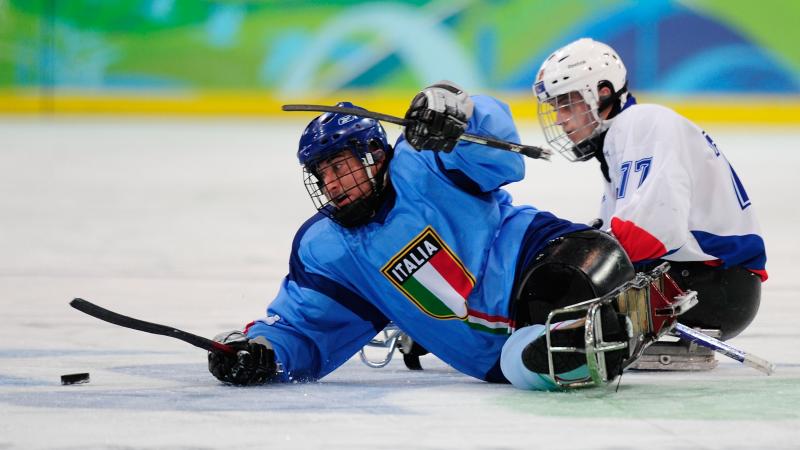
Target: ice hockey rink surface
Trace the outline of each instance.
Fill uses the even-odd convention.
[[[460,374],[431,355],[422,358],[423,372],[408,372],[399,357],[383,369],[370,369],[355,358],[320,382],[240,388],[220,384],[206,371],[205,352],[180,341],[122,328],[99,321],[67,306],[72,297],[81,297],[118,312],[210,337],[261,316],[287,270],[291,239],[301,223],[313,213],[294,154],[305,120],[42,118],[3,117],[0,121],[0,426],[0,449],[404,448],[800,449],[800,292],[798,180],[800,165],[800,128],[708,126],[708,130],[740,175],[759,215],[767,247],[769,279],[764,285],[761,308],[755,322],[731,344],[776,363],[778,371],[769,377],[720,355],[718,369],[702,373],[625,372],[618,387],[555,393],[519,391],[508,385],[491,385]],[[508,187],[518,203],[527,203],[576,221],[588,221],[596,215],[602,180],[595,163],[571,164],[556,155],[551,163],[528,160],[526,180]],[[89,384],[61,386],[60,374],[90,372]],[[523,143],[543,143],[535,123],[522,126]]]

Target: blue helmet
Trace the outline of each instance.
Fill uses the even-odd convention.
[[[329,158],[347,148],[357,152],[356,157],[363,158],[369,146],[364,145],[359,148],[352,148],[352,140],[365,145],[373,141],[386,152],[389,147],[385,131],[379,122],[374,119],[357,117],[352,115],[336,113],[325,113],[312,120],[304,131],[300,139],[297,155],[300,164],[306,167],[313,166],[319,162]],[[340,102],[335,106],[362,109],[349,102]]]
[[[377,120],[339,113],[325,113],[312,120],[304,131],[300,139],[297,157],[304,170],[304,183],[313,203],[319,211],[346,228],[365,224],[375,213],[382,203],[388,165],[392,150],[388,143],[385,131]],[[347,150],[360,161],[367,180],[363,185],[352,186],[342,195],[353,198],[342,202],[329,198],[331,192],[324,184],[319,172],[321,165]],[[349,102],[340,102],[336,106],[362,109]]]

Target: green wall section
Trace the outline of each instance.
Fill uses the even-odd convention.
[[[680,2],[688,7],[702,14],[707,14],[719,21],[727,24],[750,37],[754,42],[783,59],[793,67],[795,71],[800,71],[800,26],[800,2],[792,0],[738,1],[722,0],[695,0]]]
[[[408,94],[431,82],[448,77],[470,89],[526,94],[539,64],[553,50],[583,35],[610,43],[627,62],[631,89],[652,94],[683,97],[701,95],[772,95],[798,100],[800,91],[800,2],[770,0],[758,2],[713,0],[677,1],[570,0],[566,1],[497,0],[374,2],[354,1],[140,0],[0,0],[0,93],[57,96],[69,93],[160,95],[192,95],[252,92],[278,99],[302,96],[329,96],[341,92],[360,92],[372,95]]]

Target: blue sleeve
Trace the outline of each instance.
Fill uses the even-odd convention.
[[[492,191],[506,184],[521,180],[524,176],[525,168],[523,158],[520,154],[470,142],[460,141],[452,152],[433,152],[433,158],[438,169],[455,184],[466,191],[476,195]],[[508,106],[500,101],[490,96],[472,96],[475,106],[473,114],[468,124],[467,133],[495,138],[520,143],[519,137]],[[402,146],[411,148],[401,135],[396,145],[398,149]]]
[[[301,244],[308,228],[319,219],[318,217],[306,223],[295,238],[290,261],[290,273],[283,281],[279,293],[267,310],[267,316],[254,322],[247,330],[248,337],[263,336],[271,342],[284,372],[282,377],[283,381],[307,381],[322,378],[345,362],[388,323],[388,319],[374,306],[355,292],[330,277],[319,274],[311,260],[307,261],[308,253],[303,251]]]

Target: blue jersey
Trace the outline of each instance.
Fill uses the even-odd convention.
[[[514,326],[511,316],[511,300],[519,266],[524,267],[551,239],[586,228],[528,206],[512,206],[510,195],[499,187],[524,177],[524,164],[521,155],[461,141],[452,153],[415,151],[400,137],[388,171],[390,186],[384,205],[368,224],[346,229],[318,212],[300,228],[293,242],[289,273],[265,316],[247,328],[248,337],[264,336],[270,341],[283,368],[283,381],[319,379],[343,364],[391,320],[432,353],[461,372],[488,381],[505,381],[499,367],[500,352]],[[474,96],[475,110],[466,132],[520,142],[507,106],[490,97]]]

